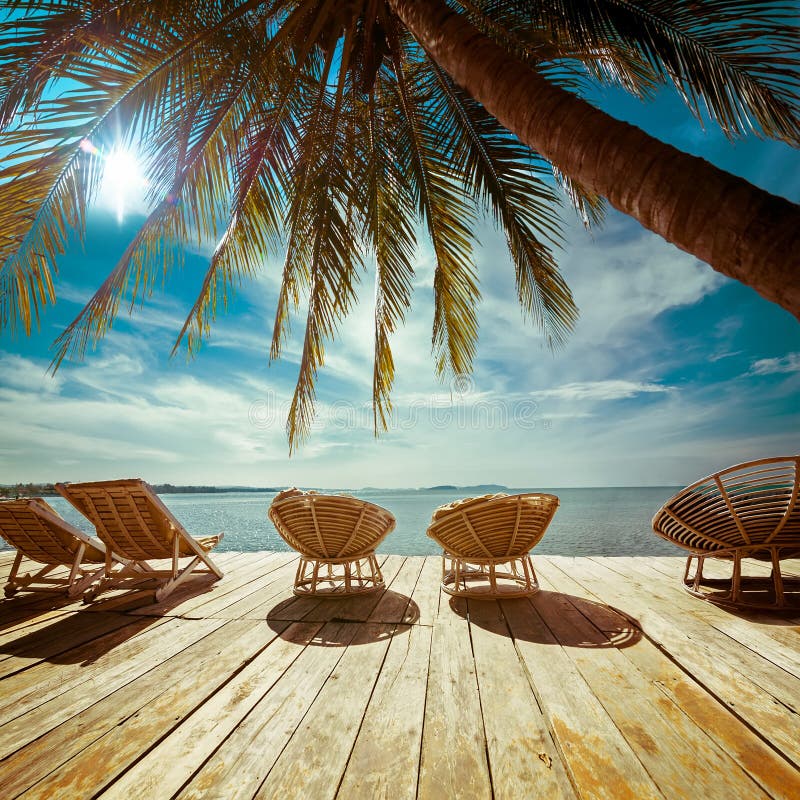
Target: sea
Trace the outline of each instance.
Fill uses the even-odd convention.
[[[535,552],[539,554],[577,556],[683,555],[683,551],[652,533],[650,521],[661,505],[678,491],[679,487],[579,488],[539,489],[507,489],[508,493],[527,491],[546,491],[560,496],[560,506],[542,541],[536,547]],[[217,549],[221,551],[289,550],[266,515],[275,492],[227,492],[203,494],[164,494],[160,497],[193,536],[201,536],[224,532],[224,538]],[[440,553],[440,548],[424,534],[434,511],[438,506],[471,494],[448,488],[418,490],[396,489],[348,490],[348,493],[385,507],[396,517],[397,527],[378,548],[379,552],[406,555],[426,555]],[[94,533],[91,525],[61,497],[51,497],[46,500],[68,521],[89,533]]]

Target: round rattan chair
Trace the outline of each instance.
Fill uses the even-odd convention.
[[[442,588],[447,594],[493,598],[531,595],[538,591],[538,584],[529,552],[542,538],[559,505],[558,497],[548,494],[530,493],[515,495],[498,494],[461,500],[438,508],[434,513],[427,534],[443,548],[443,565]]]
[[[287,544],[301,554],[294,585],[294,593],[298,595],[351,595],[374,591],[385,586],[374,549],[395,528],[395,519],[391,513],[377,505],[347,495],[328,495],[289,489],[280,493],[274,498],[268,513],[278,532]]]
[[[652,519],[653,529],[656,534],[689,551],[683,578],[684,587],[694,596],[720,604],[737,607],[784,608],[800,598],[800,580],[782,577],[780,560],[800,557],[800,503],[797,496],[800,483],[800,455],[758,460],[732,466],[692,484],[667,501]],[[703,569],[705,558],[723,559],[732,562],[732,577],[723,579],[703,577]],[[746,577],[742,575],[742,561],[746,558],[769,562],[773,568],[769,577]],[[693,559],[697,561],[694,575],[690,576]]]

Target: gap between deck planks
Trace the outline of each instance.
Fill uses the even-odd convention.
[[[455,599],[440,593],[441,562],[438,557],[380,556],[387,590],[353,598],[294,597],[290,590],[297,561],[292,553],[218,553],[226,577],[216,584],[199,577],[158,605],[149,591],[108,593],[89,608],[51,596],[22,595],[0,604],[0,781],[3,797],[360,798],[670,798],[689,794],[711,798],[792,798],[800,796],[800,727],[796,708],[800,691],[800,634],[796,619],[762,614],[735,615],[690,597],[679,586],[683,559],[534,557],[543,590],[532,599],[489,601]],[[0,579],[9,572],[11,560],[0,552]]]

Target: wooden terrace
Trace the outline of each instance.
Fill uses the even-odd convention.
[[[110,593],[88,607],[50,595],[28,593],[0,602],[0,794],[4,798],[374,798],[669,798],[800,798],[800,614],[733,613],[692,598],[678,587],[684,559],[533,556],[542,591],[530,600],[464,601],[439,593],[439,557],[381,556],[388,588],[382,593],[341,600],[293,598],[294,553],[227,553],[215,556],[227,575],[217,585],[196,577],[157,606],[151,593]],[[9,573],[13,553],[0,551],[0,579]]]

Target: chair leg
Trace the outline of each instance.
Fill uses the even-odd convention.
[[[777,607],[782,608],[786,605],[785,600],[783,582],[777,548],[773,547],[771,550],[772,576],[775,594],[775,603]]]
[[[86,547],[85,543],[81,542],[76,552],[69,576],[67,593],[71,597],[71,591],[82,562]]]
[[[734,554],[733,567],[733,572],[731,584],[730,598],[732,603],[739,603],[741,599],[742,578],[741,569],[741,554],[737,550]]]
[[[4,593],[6,597],[10,597],[17,592],[19,587],[16,581],[16,577],[23,557],[21,552],[17,551],[10,574],[4,589]]]
[[[85,591],[96,581],[101,579],[105,569],[102,566],[94,570],[83,575],[81,579],[70,584],[67,594],[70,600],[84,594]]]

